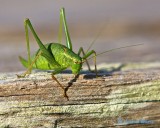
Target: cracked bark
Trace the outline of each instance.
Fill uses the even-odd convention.
[[[114,126],[123,127],[156,127],[160,126],[160,78],[160,64],[154,63],[136,63],[121,65],[123,64],[103,65],[103,67],[111,68],[111,71],[100,70],[99,76],[97,79],[94,73],[82,72],[76,82],[73,82],[73,85],[69,87],[67,93],[69,97],[69,102],[63,96],[63,92],[55,81],[52,80],[50,73],[44,72],[35,72],[25,78],[16,79],[16,73],[0,74],[0,127],[25,128],[36,128],[44,127],[53,128],[60,127],[116,127]],[[68,83],[75,77],[69,73],[63,73],[55,75],[64,87],[68,87]]]

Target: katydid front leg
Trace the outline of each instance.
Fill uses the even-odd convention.
[[[52,74],[52,79],[56,81],[59,85],[63,91],[63,96],[68,100],[69,100],[68,96],[66,92],[66,90],[62,85],[57,79],[54,75],[57,74],[66,69],[67,68],[60,68],[62,69],[55,70]]]
[[[60,83],[54,75],[52,73],[52,79],[56,81],[59,85],[63,91],[63,95],[68,101],[69,99],[65,89]]]

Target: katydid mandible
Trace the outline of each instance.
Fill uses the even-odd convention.
[[[96,52],[93,50],[89,51],[90,47],[85,54],[84,50],[81,46],[77,54],[72,49],[72,44],[69,33],[66,20],[65,12],[64,8],[61,8],[60,11],[60,21],[59,28],[58,43],[49,43],[44,45],[36,33],[29,19],[25,19],[24,24],[26,36],[27,50],[28,56],[28,60],[23,59],[25,58],[19,57],[19,59],[23,66],[27,68],[27,71],[24,73],[20,75],[16,75],[19,77],[25,77],[26,75],[31,73],[32,69],[50,70],[54,70],[52,73],[52,78],[56,81],[63,91],[63,95],[68,99],[65,88],[64,88],[54,75],[59,73],[68,68],[71,68],[73,74],[75,74],[75,77],[76,79],[79,74],[83,63],[86,62],[88,66],[88,69],[91,71],[88,63],[87,60],[88,59],[94,58],[95,72],[97,77],[96,57],[98,55],[111,51],[118,49],[134,46],[138,46],[137,45],[133,45],[117,48],[106,51],[103,52],[96,55]],[[31,57],[30,52],[30,48],[29,39],[28,28],[31,31],[36,41],[39,46],[39,50]],[[66,46],[61,44],[63,43],[61,41],[62,35],[62,25],[64,26],[64,30],[66,39]],[[80,54],[84,54],[83,55],[81,58]],[[93,55],[93,57],[89,57],[92,55]],[[91,46],[93,43],[92,41],[92,43]]]

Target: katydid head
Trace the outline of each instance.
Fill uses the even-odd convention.
[[[73,64],[71,68],[73,74],[79,74],[80,71],[82,67],[82,64]]]
[[[74,62],[71,67],[72,73],[75,74],[79,74],[80,71],[82,67],[82,61],[74,61]]]

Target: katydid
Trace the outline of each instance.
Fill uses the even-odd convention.
[[[82,67],[82,65],[85,61],[88,65],[87,58],[89,59],[94,58],[95,72],[97,77],[96,57],[97,56],[95,51],[93,50],[89,51],[88,52],[89,48],[86,53],[84,51],[82,47],[79,49],[78,53],[75,53],[72,49],[72,44],[69,33],[66,20],[64,7],[63,9],[62,7],[60,10],[60,21],[59,28],[58,43],[49,43],[44,45],[36,33],[29,19],[26,19],[24,22],[25,31],[26,35],[27,50],[28,56],[28,60],[23,59],[25,58],[19,57],[20,61],[24,67],[28,68],[26,72],[20,75],[17,76],[20,77],[25,77],[26,75],[31,73],[32,69],[50,70],[54,70],[52,73],[52,77],[58,84],[62,89],[64,92],[64,98],[65,96],[68,100],[68,97],[65,89],[61,84],[56,78],[54,75],[59,73],[68,68],[71,68],[73,74],[75,74],[75,79],[78,76]],[[31,57],[30,52],[29,38],[28,29],[30,29],[36,41],[39,46],[39,50]],[[64,30],[66,39],[66,46],[61,43],[62,33],[62,25],[64,26]],[[101,54],[109,51],[104,51],[106,52],[99,53]],[[84,54],[83,55],[81,58],[80,54]],[[111,49],[113,50],[108,50],[111,51],[116,49]],[[92,55],[93,55],[93,57],[89,57]],[[124,46],[127,47],[131,47],[129,46]],[[134,46],[136,45],[131,45]],[[125,47],[120,47],[123,48]]]

